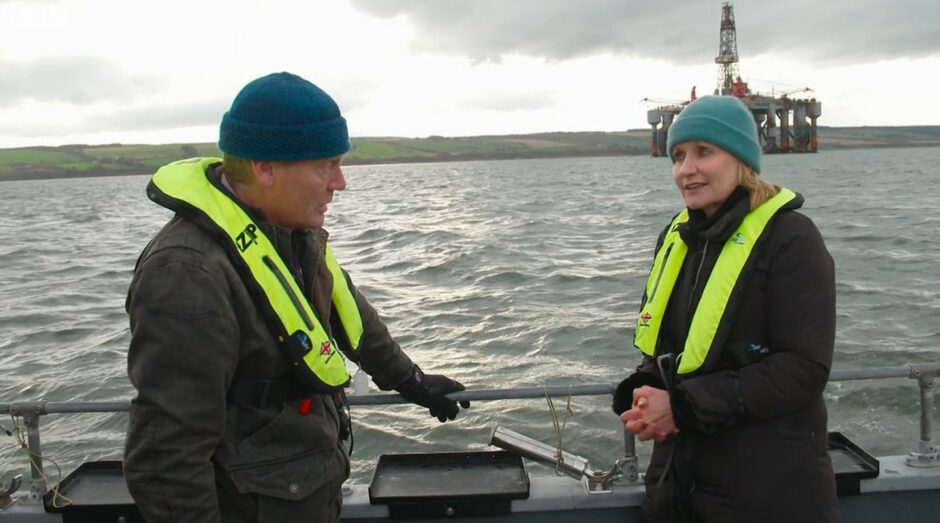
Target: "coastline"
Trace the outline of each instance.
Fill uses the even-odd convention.
[[[630,130],[623,132],[563,132],[496,136],[407,138],[389,137],[353,138],[351,150],[344,159],[344,165],[383,165],[525,159],[634,156],[649,155],[649,130]],[[161,166],[176,160],[196,156],[221,156],[215,143],[146,145],[130,144],[44,146],[0,150],[0,181],[12,181],[152,174]],[[819,130],[819,152],[852,149],[931,147],[940,147],[940,126],[830,128],[821,126]]]

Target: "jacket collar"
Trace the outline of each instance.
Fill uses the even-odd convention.
[[[695,210],[689,209],[689,220],[679,225],[678,231],[683,241],[691,248],[698,247],[701,242],[724,242],[737,228],[743,219],[750,211],[750,201],[748,192],[742,187],[738,186],[718,210],[710,218],[701,210]]]

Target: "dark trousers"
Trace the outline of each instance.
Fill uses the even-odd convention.
[[[236,494],[232,485],[219,491],[220,503],[223,523],[338,523],[342,506],[342,481],[337,482],[328,482],[308,496],[296,501],[254,494]]]

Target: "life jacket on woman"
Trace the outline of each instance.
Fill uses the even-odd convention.
[[[792,191],[782,188],[777,194],[746,215],[738,227],[728,238],[723,246],[693,314],[685,344],[680,354],[676,370],[678,376],[687,377],[708,373],[720,356],[733,321],[741,290],[745,287],[755,255],[755,247],[762,239],[772,218],[798,197]],[[679,225],[689,220],[688,210],[684,209],[672,221],[655,256],[645,289],[644,299],[635,326],[634,345],[647,356],[656,358],[664,314],[688,250],[678,231]]]

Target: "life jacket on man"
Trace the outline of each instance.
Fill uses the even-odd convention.
[[[223,160],[209,157],[177,161],[159,169],[147,187],[148,197],[155,202],[187,218],[209,231],[225,249],[259,308],[288,362],[301,382],[313,392],[326,393],[338,392],[348,385],[350,379],[343,356],[316,314],[273,245],[252,217],[234,197],[210,180],[207,169]],[[363,330],[362,319],[343,272],[327,243],[325,251],[325,259],[333,280],[332,302],[339,316],[350,352],[358,349]]]

